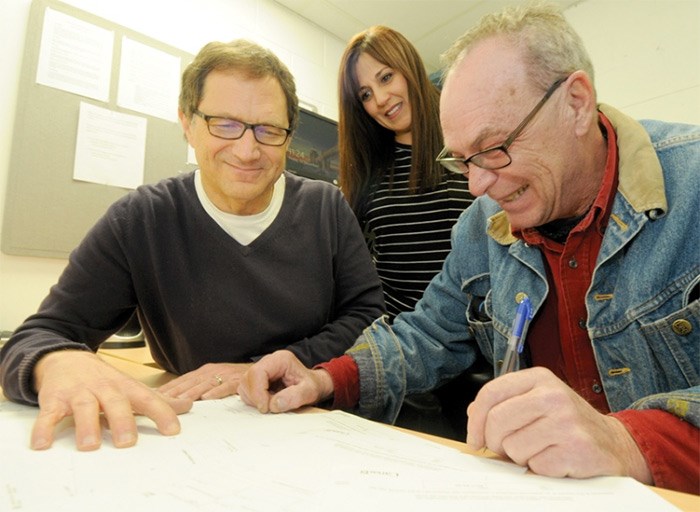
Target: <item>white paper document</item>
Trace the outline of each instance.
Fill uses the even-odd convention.
[[[554,479],[530,475],[516,465],[464,454],[455,449],[341,412],[264,415],[243,404],[237,396],[221,400],[196,402],[191,412],[181,416],[182,432],[179,436],[162,437],[147,418],[138,418],[140,438],[136,448],[114,449],[107,431],[101,449],[93,452],[76,451],[70,421],[66,420],[52,449],[36,453],[28,448],[29,434],[38,409],[0,401],[0,510],[18,511],[143,510],[178,512],[183,511],[323,512],[422,511],[529,511],[556,510],[596,512],[629,510],[662,512],[676,509],[651,490],[630,478]]]
[[[178,97],[180,84],[181,63],[179,58],[123,36],[121,48],[121,61],[117,102],[119,106],[164,119],[168,121],[177,122]]]
[[[142,117],[116,112],[81,101],[77,136],[73,178],[77,180],[133,189],[143,184],[146,146],[147,120]]]
[[[114,38],[114,32],[102,28],[57,11],[47,8],[45,12],[37,71],[37,83],[106,102],[109,98]]]

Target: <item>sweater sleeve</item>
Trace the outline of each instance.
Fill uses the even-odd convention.
[[[700,470],[698,462],[700,458],[700,437],[698,428],[670,413],[659,410],[651,409],[647,410],[622,410],[611,415],[623,423],[634,439],[643,454],[653,476],[655,486],[693,494],[700,494]]]
[[[324,326],[315,334],[297,341],[285,348],[291,351],[308,367],[327,361],[344,353],[356,340],[365,328],[384,313],[384,302],[381,284],[356,218],[349,206],[338,190],[334,189],[329,203],[333,204],[333,215],[337,224],[332,228],[333,233],[329,235],[335,239],[332,243],[336,245],[333,264],[333,302],[332,311]]]
[[[22,403],[36,405],[37,396],[33,386],[33,369],[38,360],[47,353],[58,350],[97,350],[101,342],[123,325],[134,311],[135,302],[126,267],[111,220],[115,214],[114,207],[94,226],[78,247],[71,253],[67,267],[40,306],[37,312],[23,322],[0,352],[0,384],[7,398]],[[122,283],[120,287],[113,286],[114,283]]]

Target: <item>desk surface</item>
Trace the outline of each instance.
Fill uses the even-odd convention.
[[[117,368],[150,386],[156,387],[170,380],[173,377],[157,367],[151,366],[152,362],[146,349],[114,349],[101,351],[100,356],[106,361]],[[700,510],[700,496],[696,496],[652,487],[650,488],[666,500],[682,510],[691,512]],[[461,452],[474,455],[483,456],[483,453],[476,453],[463,443],[427,434],[394,427],[400,430],[425,439],[447,446],[455,448]],[[307,411],[315,411],[312,407]],[[0,394],[0,400],[4,399]]]

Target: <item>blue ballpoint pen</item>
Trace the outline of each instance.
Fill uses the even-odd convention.
[[[523,349],[525,338],[529,324],[533,314],[531,303],[528,297],[524,297],[518,305],[516,314],[503,361],[499,374],[499,376],[503,375],[507,373],[519,370],[520,355]]]

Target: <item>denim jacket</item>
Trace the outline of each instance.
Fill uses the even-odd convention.
[[[600,105],[600,109],[613,124],[618,138],[619,181],[610,219],[586,296],[587,326],[605,395],[611,411],[652,408],[670,411],[697,426],[700,422],[700,233],[700,127],[645,120],[642,125],[608,106]],[[492,199],[482,195],[462,214],[452,233],[452,251],[413,312],[399,315],[391,326],[383,319],[376,320],[347,352],[357,362],[360,374],[359,414],[386,422],[394,422],[405,395],[430,389],[468,369],[479,349],[497,369],[505,354],[508,333],[516,312],[516,295],[525,292],[538,312],[549,293],[543,256],[539,250],[512,236],[506,215]]]

